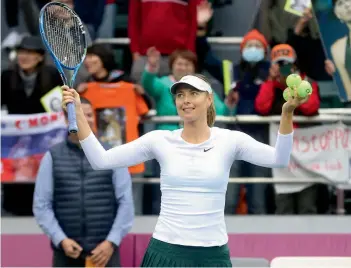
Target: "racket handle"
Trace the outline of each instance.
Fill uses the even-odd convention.
[[[67,106],[68,124],[69,124],[68,129],[70,133],[77,133],[78,131],[77,123],[76,120],[76,116],[75,107],[74,103],[68,103]]]

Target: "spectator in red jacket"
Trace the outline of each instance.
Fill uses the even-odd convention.
[[[168,56],[177,49],[188,49],[195,52],[195,45],[197,30],[197,8],[198,0],[165,0],[161,1],[157,0],[150,0],[146,1],[138,0],[130,0],[129,2],[128,33],[130,40],[130,48],[133,55],[133,62],[131,74],[133,79],[140,82],[141,76],[146,63],[146,52],[149,47],[156,47],[163,57],[162,57],[160,69],[160,75],[169,75]]]
[[[287,76],[292,73],[296,73],[300,75],[302,79],[310,80],[304,73],[300,72],[296,65],[296,54],[294,50],[290,45],[284,44],[274,46],[271,53],[271,61],[272,63],[268,80],[263,83],[255,100],[255,108],[258,113],[262,115],[276,115],[280,114],[282,105],[285,101],[283,97],[283,92],[287,87],[285,81]],[[283,184],[275,184],[276,200],[276,214],[317,214],[317,206],[318,184],[303,184],[299,185]],[[318,90],[318,86],[316,82],[310,81],[313,89],[313,93],[307,101],[296,109],[295,113],[299,115],[310,116],[317,115],[320,104],[320,100]]]
[[[255,108],[258,113],[262,115],[277,115],[281,114],[281,109],[282,105],[285,101],[283,97],[283,92],[287,87],[285,81],[288,75],[292,73],[296,73],[300,75],[302,79],[309,80],[307,76],[299,71],[296,65],[296,54],[294,50],[290,45],[284,44],[274,46],[271,52],[271,65],[268,80],[262,84],[255,100]],[[318,89],[318,84],[315,82],[311,82],[313,92],[308,101],[301,105],[295,112],[297,115],[312,116],[318,114],[318,110],[320,106],[320,101]]]

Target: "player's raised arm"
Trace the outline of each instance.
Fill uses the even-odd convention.
[[[96,169],[109,169],[119,167],[130,167],[154,158],[151,147],[156,132],[151,132],[134,141],[111,149],[106,151],[95,136],[90,127],[84,115],[81,105],[79,94],[73,89],[68,88],[67,86],[63,86],[63,97],[62,104],[64,108],[70,103],[75,102],[76,116],[78,131],[78,137],[83,150],[93,168]]]
[[[290,156],[292,151],[293,143],[293,132],[283,135],[285,134],[278,133],[277,141],[276,142],[275,147],[262,143],[256,140],[250,136],[242,132],[232,131],[231,135],[231,139],[236,142],[236,151],[235,160],[241,160],[260,166],[270,168],[281,168],[285,167],[289,164]]]
[[[293,145],[293,116],[296,108],[307,101],[312,93],[312,86],[306,81],[302,81],[300,76],[293,74],[288,76],[286,82],[288,87],[284,92],[284,98],[286,101],[282,107],[282,111],[279,130],[275,147],[270,146],[257,141],[248,135],[241,133],[232,132],[238,136],[234,139],[238,140],[236,154],[236,159],[246,161],[261,166],[272,168],[277,168],[286,167],[289,163]]]

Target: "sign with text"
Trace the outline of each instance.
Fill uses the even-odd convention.
[[[294,130],[294,138],[293,149],[288,168],[280,169],[273,169],[273,178],[298,178],[302,179],[307,178],[323,178],[338,183],[350,183],[350,159],[351,137],[351,127],[341,124],[333,124],[304,128],[299,128]],[[275,144],[279,127],[277,124],[270,124],[270,142],[273,147]]]
[[[35,180],[41,159],[51,146],[63,141],[67,136],[67,127],[63,113],[50,113],[23,115],[8,115],[2,116],[1,123],[1,182],[26,182]]]

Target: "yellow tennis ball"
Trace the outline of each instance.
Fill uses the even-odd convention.
[[[300,98],[306,98],[307,96],[312,94],[312,88],[311,84],[307,81],[303,80],[300,84],[297,89],[297,93]]]
[[[287,86],[291,88],[298,87],[302,81],[301,77],[297,74],[291,74],[286,78],[286,82]]]

